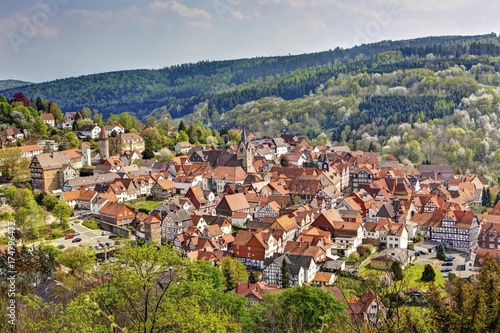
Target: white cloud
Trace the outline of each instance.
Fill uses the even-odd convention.
[[[232,10],[230,13],[231,17],[239,21],[250,20],[260,20],[261,16],[259,12],[255,12],[250,14],[244,14],[239,11],[235,10]]]
[[[211,18],[210,14],[203,10],[196,8],[190,8],[175,1],[170,1],[169,4],[169,8],[180,16],[184,18],[195,19],[210,20]]]
[[[113,17],[113,13],[108,10],[104,11],[100,11],[81,9],[75,9],[71,10],[67,10],[66,13],[74,18],[78,20],[83,24],[89,26],[99,24],[106,21],[110,21]]]

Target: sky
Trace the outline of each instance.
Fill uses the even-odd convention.
[[[485,34],[493,32],[500,33],[500,6],[492,0],[455,0],[451,1],[417,0],[21,0],[11,1],[3,0],[0,12],[0,79],[15,79],[33,82],[40,82],[81,75],[129,69],[156,68],[191,62],[308,53],[390,39],[395,40],[428,36]]]

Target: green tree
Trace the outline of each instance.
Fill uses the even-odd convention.
[[[391,271],[393,280],[395,281],[399,281],[403,280],[403,271],[399,262],[398,261],[394,261],[391,266]]]
[[[49,107],[48,111],[54,116],[55,122],[57,124],[61,123],[63,121],[64,115],[58,105],[54,102],[49,102]]]
[[[489,207],[491,207],[491,192],[489,188],[489,187],[487,188],[483,188],[482,193],[482,206]]]
[[[47,135],[48,126],[47,125],[40,116],[35,118],[33,122],[32,129],[34,133],[38,133],[40,136],[44,137],[48,136]]]
[[[245,265],[229,256],[225,256],[219,263],[224,281],[225,290],[226,292],[232,290],[236,287],[238,283],[243,282],[247,282],[249,277],[246,269]]]
[[[75,133],[73,132],[69,132],[66,136],[65,135],[66,139],[72,148],[76,148],[80,147],[80,142]]]
[[[155,155],[153,151],[149,150],[144,150],[144,152],[142,154],[142,158],[146,160],[146,159],[150,160],[148,159],[154,159],[155,157]]]
[[[424,270],[422,274],[421,280],[424,282],[429,282],[434,281],[435,277],[435,272],[433,268],[430,264],[426,264],[424,267]]]
[[[278,294],[272,293],[265,294],[262,301],[252,306],[248,311],[247,319],[244,323],[244,332],[340,332],[348,329],[348,319],[344,311],[345,306],[333,296],[331,292],[316,287],[300,286],[301,287],[289,288]]]
[[[69,228],[69,223],[68,225],[69,218],[73,213],[72,209],[71,208],[66,202],[60,201],[55,206],[52,211],[52,214],[59,219],[60,223],[63,227],[65,229]]]
[[[183,131],[185,132],[187,129],[187,127],[183,121],[182,119],[179,124],[178,131],[178,132]]]
[[[13,182],[24,181],[29,178],[29,170],[30,160],[24,157],[20,149],[16,148],[12,148],[8,149],[0,149],[0,170],[5,177]]]
[[[14,193],[10,202],[11,205],[18,208],[22,207],[30,209],[32,204],[36,204],[32,191],[26,188],[22,189],[17,189]]]
[[[47,208],[48,211],[52,211],[57,204],[59,203],[59,199],[55,196],[50,194],[48,194],[44,196],[42,200],[42,205]]]
[[[437,258],[441,260],[445,260],[446,259],[446,255],[444,247],[442,243],[439,243],[437,250]]]
[[[498,192],[497,192],[494,203],[493,207],[494,206],[498,203],[499,200],[500,202],[500,191]]]
[[[80,273],[84,273],[92,267],[95,263],[95,252],[89,249],[85,246],[74,246],[64,250],[58,257],[58,262],[70,269],[70,274],[74,275]]]
[[[176,140],[176,142],[188,142],[189,140],[189,138],[185,131],[180,130],[182,131],[179,131],[178,136]]]
[[[280,165],[283,167],[289,167],[289,163],[288,158],[284,155],[283,155],[280,160]]]
[[[84,119],[91,119],[92,117],[92,112],[89,107],[84,107],[80,112],[81,117]]]
[[[281,269],[281,273],[280,284],[281,288],[289,288],[290,286],[290,276],[289,267],[286,255],[283,259]]]

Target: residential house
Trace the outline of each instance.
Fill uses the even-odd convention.
[[[260,219],[262,219],[268,217],[277,218],[279,215],[281,207],[280,206],[276,201],[270,201],[272,202],[265,203],[256,213],[256,217]]]
[[[274,145],[275,153],[275,157],[279,158],[280,156],[288,154],[289,146],[282,138],[273,138],[272,141]]]
[[[174,147],[175,153],[178,154],[186,154],[192,149],[192,145],[188,142],[178,142]]]
[[[98,199],[98,193],[86,187],[79,188],[81,189],[61,193],[59,199],[67,203],[72,209],[77,210],[85,210],[92,211],[93,205]]]
[[[386,270],[390,270],[393,262],[397,261],[400,265],[402,269],[406,268],[409,264],[414,256],[415,251],[407,249],[397,248],[392,248],[383,250],[378,254],[371,258],[371,267],[377,269]]]
[[[288,265],[288,269],[290,278],[290,287],[300,286],[305,283],[310,283],[313,281],[318,270],[318,267],[315,263],[313,258],[309,256],[288,254],[275,254],[273,257],[266,260],[266,267],[263,269],[262,280],[269,284],[282,285],[282,270],[283,262],[286,261]]]
[[[118,226],[126,226],[130,225],[134,223],[136,214],[134,210],[123,204],[117,203],[107,202],[99,211],[99,213],[95,217],[100,221],[104,222]]]
[[[18,147],[17,148],[21,150],[22,154],[24,157],[29,159],[30,160],[35,156],[43,153],[43,149],[40,146],[36,145],[27,145]]]
[[[125,133],[125,130],[123,126],[118,122],[114,122],[110,125],[106,125],[105,128],[106,133],[109,137],[118,136],[121,134]]]
[[[242,215],[245,220],[242,222],[244,223],[249,216],[251,219],[250,210],[250,206],[248,202],[243,193],[236,193],[238,194],[227,195],[222,199],[216,208],[216,212],[219,216],[223,216],[228,218],[233,225],[237,225],[239,227],[244,228],[244,224],[241,223],[241,215]],[[236,214],[241,212],[242,214]]]
[[[267,292],[270,292],[279,290],[279,287],[275,285],[270,285],[262,281],[254,283],[247,282],[238,284],[235,290],[236,294],[243,295],[247,300],[247,307],[249,307],[256,303],[259,303],[262,299],[263,295]]]
[[[387,309],[384,305],[379,297],[372,289],[368,288],[365,293],[358,298],[356,297],[352,298],[348,300],[348,306],[347,311],[350,316],[352,321],[358,325],[363,325],[366,323],[373,325],[385,320],[387,313]]]
[[[65,151],[49,153],[39,154],[33,157],[30,166],[30,170],[33,188],[47,192],[49,192],[61,189],[63,185],[60,181],[59,173],[65,170],[61,171],[63,165],[70,165],[74,160],[77,153],[72,150],[70,151]],[[79,163],[81,163],[81,155],[76,157],[78,157]],[[65,180],[72,179],[73,178],[68,178]]]
[[[208,215],[203,215],[204,220],[205,220],[208,225],[218,225],[222,231],[225,235],[231,234],[231,224],[227,218],[218,216]]]
[[[277,250],[279,245],[278,242],[269,231],[255,232],[244,230],[239,230],[236,234],[232,247],[233,258],[240,261],[248,267],[256,268],[262,270],[265,266],[265,259],[270,258],[274,255]]]
[[[454,174],[453,168],[449,165],[424,165],[424,164],[419,166],[418,171],[420,175],[420,177],[425,178],[430,178],[436,180],[446,180],[451,178],[455,175]]]
[[[135,133],[123,133],[121,134],[120,135],[120,145],[121,149],[120,153],[122,153],[122,154],[127,151],[138,151],[142,153],[145,149],[145,144],[143,138],[139,135]]]
[[[99,138],[101,131],[101,127],[95,124],[87,124],[79,128],[77,135],[80,139],[84,139],[88,137],[89,137],[93,140],[95,140]]]
[[[16,128],[8,128],[3,130],[2,129],[1,136],[2,142],[10,143],[14,143],[18,141],[16,140],[22,139],[26,136],[22,129]]]
[[[77,118],[77,116],[80,116],[78,111],[74,111],[76,112],[66,112],[64,115],[63,121],[58,125],[59,128],[66,129],[72,129],[74,123]]]
[[[350,172],[350,182],[352,191],[357,191],[361,184],[371,184],[379,171],[368,165],[361,165]]]
[[[334,273],[326,272],[316,272],[315,276],[312,282],[313,285],[318,286],[324,286],[331,285],[334,283],[336,279],[336,275]]]
[[[217,166],[213,171],[203,175],[203,190],[210,190],[217,194],[223,193],[227,183],[228,184],[243,184],[248,174],[240,167],[222,166]]]
[[[285,242],[294,240],[298,235],[299,231],[299,228],[295,221],[293,220],[288,216],[285,215],[278,218],[273,222],[269,228],[270,230],[275,231],[280,231],[283,233],[283,237]]]
[[[478,245],[478,238],[480,226],[476,215],[470,211],[466,211],[436,210],[429,221],[430,231],[430,239],[436,241],[442,242],[444,246],[467,251]]]
[[[175,184],[171,181],[167,179],[166,179],[159,181],[154,185],[151,188],[151,194],[155,200],[160,200],[158,201],[166,200],[174,196],[175,194]]]
[[[55,121],[54,117],[52,113],[43,113],[41,116],[42,120],[47,124],[47,126],[54,128],[55,126]]]
[[[168,212],[161,222],[161,232],[163,241],[173,242],[176,236],[186,231],[188,227],[193,226],[192,220],[188,213],[184,210],[181,209],[173,212]]]

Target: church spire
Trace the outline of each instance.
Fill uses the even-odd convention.
[[[247,143],[246,132],[245,128],[243,128],[241,136],[241,141],[245,146],[246,148]]]

